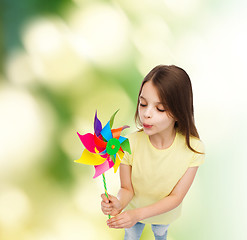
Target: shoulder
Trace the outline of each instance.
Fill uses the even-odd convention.
[[[145,138],[145,133],[142,131],[136,131],[128,135],[127,136],[127,137],[131,143],[136,142],[134,141],[140,140]]]
[[[190,144],[193,149],[199,152],[204,153],[205,153],[205,149],[203,141],[196,137],[192,136],[190,138]],[[185,146],[187,150],[192,151],[187,147],[186,140],[186,139],[184,135],[180,133],[176,133],[178,134],[178,141],[180,142],[180,146],[181,144]]]
[[[129,140],[130,145],[131,149],[132,151],[133,149],[132,153],[136,151],[135,150],[140,148],[141,147],[142,149],[143,143],[144,145],[147,140],[147,137],[145,133],[142,131],[136,131],[126,136]]]
[[[190,139],[190,144],[193,149],[198,152],[195,152],[188,148],[187,144],[186,143],[186,139],[184,135],[180,134],[179,135],[179,148],[183,154],[185,160],[186,159],[187,159],[188,165],[189,167],[193,167],[201,165],[203,163],[204,163],[205,156],[205,152],[204,143],[198,138],[191,136]]]
[[[198,138],[192,136],[191,138],[190,136],[190,143],[192,148],[197,151],[201,153],[205,153],[205,147],[203,141]]]

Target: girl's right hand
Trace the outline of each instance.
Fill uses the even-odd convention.
[[[104,193],[101,196],[102,200],[101,205],[102,212],[106,215],[110,215],[115,216],[121,212],[122,210],[121,202],[115,197],[109,194],[108,193],[109,200]]]

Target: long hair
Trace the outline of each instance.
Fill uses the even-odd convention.
[[[192,87],[190,79],[187,73],[181,68],[174,65],[158,65],[150,71],[144,79],[141,85],[139,93],[135,117],[136,124],[140,124],[140,120],[138,112],[139,100],[140,95],[143,87],[146,82],[152,81],[158,92],[159,97],[164,106],[172,116],[176,120],[175,125],[176,130],[185,136],[187,146],[191,150],[196,153],[200,153],[191,147],[190,142],[190,136],[193,136],[199,139],[199,135],[196,128],[194,120],[193,95],[192,91]]]

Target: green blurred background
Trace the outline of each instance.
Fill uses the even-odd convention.
[[[0,45],[0,240],[71,240],[122,239],[123,231],[109,229],[106,224],[107,217],[102,214],[100,208],[100,194],[104,191],[101,177],[93,179],[94,167],[75,164],[72,160],[80,158],[83,148],[76,132],[84,133],[93,131],[93,119],[96,108],[100,119],[105,125],[112,113],[119,109],[115,123],[116,127],[127,124],[132,127],[124,132],[128,134],[136,129],[133,119],[139,87],[144,76],[157,64],[175,64],[185,69],[191,77],[194,92],[195,118],[199,133],[206,146],[207,155],[205,164],[200,167],[195,181],[184,201],[183,216],[170,226],[168,240],[188,239],[193,240],[246,239],[247,191],[245,185],[247,179],[246,146],[246,76],[247,34],[246,1],[236,0],[138,0],[134,1],[126,0],[99,1],[93,0],[21,0],[0,0]],[[106,173],[108,189],[111,194],[116,194],[119,186],[119,177],[110,170]],[[151,229],[147,225],[141,238],[143,240],[153,239]]]

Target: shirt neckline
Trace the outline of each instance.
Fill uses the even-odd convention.
[[[160,151],[162,152],[166,152],[172,150],[176,144],[178,137],[178,133],[176,130],[176,134],[174,139],[171,145],[167,148],[163,149],[159,149],[154,146],[153,145],[150,140],[148,135],[147,134],[143,132],[145,134],[148,141],[148,143],[151,147],[153,149],[158,152]]]

